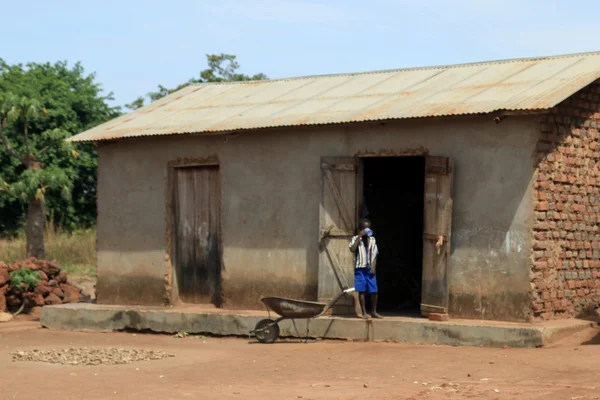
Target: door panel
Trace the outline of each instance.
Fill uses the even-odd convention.
[[[358,160],[353,157],[323,157],[321,161],[322,179],[322,186],[320,210],[320,246],[318,296],[320,301],[328,302],[344,288],[353,287],[354,279],[353,254],[349,250],[348,246],[356,226],[357,204],[357,172]],[[337,310],[342,310],[346,305],[346,312],[350,313],[354,304],[354,296],[344,296],[339,300]]]
[[[448,313],[448,295],[447,265],[450,253],[451,226],[452,218],[453,176],[454,165],[452,160],[446,157],[426,156],[425,177],[424,210],[423,266],[421,313],[427,315],[432,312],[443,313]]]
[[[221,265],[220,261],[219,236],[220,229],[219,206],[220,192],[217,166],[208,166],[204,167],[180,168],[175,169],[176,184],[175,191],[175,223],[176,227],[175,250],[175,263],[179,297],[183,302],[204,304],[211,303],[220,305]]]

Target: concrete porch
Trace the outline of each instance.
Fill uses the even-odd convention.
[[[581,320],[562,320],[536,324],[470,320],[451,320],[447,322],[433,322],[423,318],[405,317],[388,317],[382,320],[371,320],[365,321],[355,318],[333,317],[323,317],[309,321],[309,336],[316,338],[375,341],[392,341],[427,344],[466,346],[501,347],[538,347],[550,344],[571,334],[594,325],[593,322]],[[115,331],[127,329],[160,333],[188,332],[189,333],[247,337],[258,321],[268,317],[267,311],[253,311],[225,310],[195,306],[165,307],[117,306],[78,303],[44,307],[41,316],[41,325],[49,329],[88,331]],[[297,337],[296,331],[289,319],[280,323],[281,337]],[[295,320],[301,336],[306,333],[306,320]],[[271,312],[271,318],[276,319],[277,315]]]

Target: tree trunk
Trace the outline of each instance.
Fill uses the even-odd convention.
[[[40,199],[34,198],[30,200],[28,207],[26,236],[27,254],[28,257],[35,257],[39,259],[45,259],[45,220],[44,199],[43,194]]]

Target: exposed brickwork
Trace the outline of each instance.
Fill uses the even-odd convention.
[[[577,93],[552,110],[552,114],[542,117],[536,156],[536,174],[534,182],[534,196],[535,216],[533,238],[533,262],[531,274],[532,306],[532,315],[536,319],[567,318],[591,312],[600,305],[600,123],[600,84],[596,83]]]

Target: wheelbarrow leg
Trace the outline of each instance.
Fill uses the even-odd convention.
[[[311,319],[307,319],[306,322],[306,338],[305,343],[308,343],[309,335],[309,324]]]
[[[302,339],[297,328],[296,323],[295,325],[295,321],[296,320],[292,319],[292,322],[298,337],[301,343],[302,341]]]

